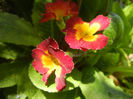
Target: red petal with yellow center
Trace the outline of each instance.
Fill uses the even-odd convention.
[[[82,24],[83,22],[81,18],[77,17],[71,17],[66,23],[66,27],[63,31],[63,32],[72,31],[75,29],[73,28],[75,24]]]
[[[76,36],[76,30],[74,29],[74,25],[77,24],[83,24],[83,20],[81,18],[77,17],[71,17],[66,23],[66,28],[62,31],[65,32],[66,32],[65,40],[70,47],[70,48],[77,49],[81,49],[80,44],[80,40],[77,40],[75,34]]]
[[[51,3],[47,3],[45,7],[46,11],[45,15],[44,13],[43,15],[43,19],[39,22],[44,22],[55,18],[57,20],[61,20],[64,16],[68,16],[72,15],[73,16],[77,16],[78,14],[78,6],[73,2],[66,1],[60,0],[56,0],[56,2]]]
[[[65,37],[65,40],[70,47],[70,48],[77,49],[81,49],[80,46],[80,40],[77,40],[75,34],[76,36],[76,31],[75,30],[71,31],[73,30],[69,31],[68,31]]]
[[[74,67],[73,59],[64,52],[62,50],[58,49],[49,48],[49,53],[51,54],[60,61],[60,66],[64,68],[65,72],[66,73],[70,73]]]
[[[43,74],[43,78],[42,79],[45,83],[46,85],[47,83],[47,81],[52,72],[55,70],[56,80],[55,79],[56,85],[56,87],[58,91],[62,90],[66,85],[65,80],[65,76],[66,74],[71,72],[74,67],[73,59],[69,56],[65,54],[62,50],[60,50],[56,41],[51,38],[49,38],[45,40],[40,44],[38,45],[36,49],[33,50],[32,55],[34,59],[33,63],[32,64],[37,71],[42,74]]]
[[[87,49],[99,50],[105,47],[107,44],[108,37],[104,36],[106,35],[101,34],[95,35],[96,32],[100,30],[102,30],[108,27],[110,23],[110,19],[107,17],[105,17],[101,15],[97,16],[94,20],[93,19],[90,23],[82,21],[82,19],[78,17],[73,17],[69,19],[66,23],[66,28],[62,31],[66,32],[65,40],[70,47],[71,48],[76,49],[80,49],[84,51],[89,50]]]

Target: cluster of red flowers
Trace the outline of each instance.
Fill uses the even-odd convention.
[[[56,19],[58,21],[62,20],[65,16],[71,16],[70,19],[67,20],[65,29],[61,31],[66,32],[65,40],[70,47],[70,48],[75,49],[79,49],[85,51],[89,49],[95,50],[99,50],[105,47],[107,44],[108,37],[100,33],[98,34],[95,33],[97,32],[106,29],[109,25],[110,24],[110,20],[109,18],[102,15],[99,15],[94,19],[90,22],[85,22],[79,17],[78,16],[78,6],[73,2],[60,0],[56,0],[56,2],[51,3],[47,3],[45,7],[47,13],[43,14],[43,19],[39,22],[45,22],[52,19]],[[49,77],[51,73],[55,70],[56,79],[55,80],[56,84],[56,88],[59,92],[60,91],[65,88],[66,85],[65,80],[65,75],[71,72],[74,67],[73,59],[64,52],[63,51],[59,49],[59,47],[57,43],[54,39],[50,38],[49,38],[45,40],[40,44],[38,45],[36,49],[34,49],[32,55],[34,59],[33,63],[32,64],[37,71],[43,75],[43,81],[47,84],[48,77]]]

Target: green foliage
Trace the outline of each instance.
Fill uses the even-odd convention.
[[[133,27],[133,13],[132,15],[133,11],[133,4],[131,4],[127,6],[123,9],[123,11],[129,22]]]
[[[6,42],[15,44],[24,45],[36,46],[36,44],[40,43],[41,39],[34,34],[33,31],[34,31],[32,25],[28,22],[23,19],[19,18],[18,16],[3,12],[0,12],[0,41],[2,42]]]
[[[12,60],[16,59],[17,55],[16,51],[15,51],[9,47],[5,44],[4,43],[0,43],[0,57],[7,59],[14,59]]]
[[[82,91],[82,92],[86,99],[128,99],[131,97],[129,96],[124,93],[123,93],[121,88],[115,85],[114,86],[113,80],[112,80],[105,76],[102,72],[96,71],[93,69],[91,67],[90,71],[91,69],[90,73],[86,67],[83,71],[84,73],[83,77],[82,82],[80,85],[80,87]]]
[[[13,64],[3,63],[5,64],[0,64],[0,88],[8,87],[16,85],[16,81],[17,79],[16,76],[17,78],[17,73],[18,69],[17,71],[18,68],[15,67],[17,66]]]
[[[113,46],[117,47],[121,46],[118,44],[122,44],[120,43],[122,39],[123,41],[124,31],[124,25],[123,21],[119,15],[113,13],[113,14],[110,15],[111,21],[111,22],[109,26],[104,32],[104,34],[108,36],[109,38],[108,46],[109,44],[109,47],[112,43],[113,45]]]
[[[33,94],[35,95],[31,98],[34,99],[46,99],[46,98],[40,90],[39,89],[36,93],[37,94]]]
[[[96,16],[96,15],[100,13],[101,14],[106,13],[104,12],[106,8],[105,9],[106,5],[106,0],[82,0],[82,2],[80,8],[80,16],[85,20],[90,20]],[[95,8],[94,6],[95,4]]]
[[[130,38],[129,33],[131,29],[131,26],[128,20],[124,14],[124,12],[123,12],[121,7],[120,6],[117,2],[114,2],[112,9],[112,11],[120,16],[123,21],[124,25],[124,32],[122,36],[123,36],[122,41],[125,41],[121,44],[123,44],[122,47],[126,47],[125,46],[127,47],[129,43]]]
[[[106,68],[110,66],[114,68],[116,68],[113,66],[116,66],[119,61],[120,57],[120,54],[118,53],[113,53],[115,52],[111,53],[106,53],[103,55],[101,55],[101,57],[97,63],[97,64],[99,68],[99,69],[104,68]]]

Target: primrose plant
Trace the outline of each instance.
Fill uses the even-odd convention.
[[[86,51],[89,49],[92,50],[100,50],[104,48],[107,45],[108,39],[109,38],[101,33],[96,33],[105,29],[109,26],[111,19],[105,16],[101,15],[99,15],[91,21],[90,22],[86,22],[82,20],[83,19],[78,16],[79,11],[78,10],[78,5],[75,3],[70,1],[56,0],[56,2],[48,3],[45,6],[45,13],[41,15],[44,17],[40,20],[40,24],[44,24],[42,23],[51,20],[55,20],[58,22],[65,22],[65,28],[59,31],[65,32],[65,36],[64,39],[69,46],[70,48],[75,49],[81,50],[85,52]],[[47,81],[52,72],[55,70],[55,74],[56,76],[55,81],[56,85],[56,89],[59,91],[63,90],[66,86],[65,75],[69,73],[71,73],[74,68],[74,65],[73,58],[65,53],[64,51],[60,49],[58,44],[57,43],[53,38],[49,37],[50,38],[46,39],[38,45],[37,46],[32,52],[32,57],[33,55],[34,60],[32,64],[36,71],[37,71],[44,76],[43,77],[42,79],[47,85]],[[64,17],[68,17],[68,19],[64,21]]]

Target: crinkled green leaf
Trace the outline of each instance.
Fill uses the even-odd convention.
[[[118,43],[120,47],[121,41],[122,37],[123,39],[124,28],[124,24],[121,18],[121,17],[116,14],[112,14],[110,15],[111,21],[111,22],[108,28],[106,30],[105,29],[103,33],[107,36],[109,37],[108,44],[109,48],[111,44],[114,44],[114,46],[118,46]]]
[[[128,20],[124,14],[125,13],[121,10],[123,9],[121,8],[119,3],[115,2],[114,3],[112,9],[112,11],[120,16],[123,21],[124,25],[124,30],[123,37],[121,41],[122,42],[124,43],[121,43],[121,46],[124,47],[128,47],[129,42],[130,38],[129,33],[131,29],[131,26]]]
[[[129,32],[131,28],[130,24],[129,24],[128,20],[125,15],[123,11],[122,12],[122,8],[121,8],[119,3],[115,2],[114,3],[112,9],[113,12],[119,15],[122,19],[124,23],[125,32]]]
[[[84,73],[82,79],[82,83],[80,85],[81,90],[86,99],[130,99],[131,97],[122,91],[122,89],[114,84],[112,79],[107,78],[102,72],[98,72],[91,68],[91,70],[88,70],[87,68],[83,71]]]
[[[54,73],[52,73],[52,74],[49,78],[47,83],[47,87],[42,80],[42,75],[40,74],[36,71],[35,70],[32,65],[31,65],[29,69],[29,76],[33,84],[38,88],[45,91],[52,92],[57,92],[56,88],[55,79]],[[64,92],[66,90],[71,90],[76,87],[78,87],[79,84],[81,79],[81,73],[77,70],[74,69],[72,73],[70,73],[68,77],[68,74],[66,78],[66,83],[67,85],[65,89],[64,88]]]
[[[41,39],[42,38],[40,38],[32,32],[34,31],[32,25],[28,22],[23,19],[22,19],[15,15],[7,13],[1,12],[0,13],[0,40],[1,42],[5,42],[21,45],[26,45],[30,46],[28,45],[36,46],[39,42],[40,44]]]

